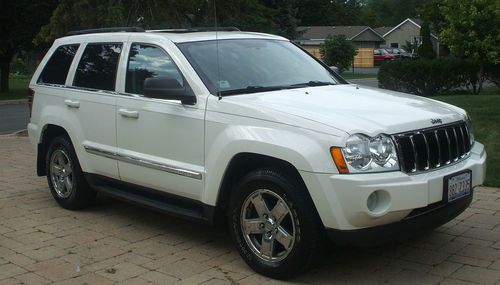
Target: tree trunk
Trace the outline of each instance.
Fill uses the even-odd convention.
[[[482,90],[483,83],[485,80],[485,79],[484,63],[480,62],[480,66],[478,82],[478,86],[476,94],[480,94],[480,93]]]
[[[0,64],[0,73],[1,71],[0,78],[0,92],[4,93],[9,92],[9,80],[10,68],[10,64],[12,57],[13,56],[6,56],[1,59]]]

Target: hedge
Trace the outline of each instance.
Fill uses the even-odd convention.
[[[396,60],[384,63],[380,68],[378,75],[379,87],[404,92],[425,96],[431,96],[441,92],[461,87],[471,87],[475,90],[477,88],[479,67],[475,64],[469,61],[453,58],[439,58],[441,59],[429,60],[422,59],[413,61],[401,60]]]

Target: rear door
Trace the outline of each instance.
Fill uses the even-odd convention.
[[[76,120],[70,123],[79,130],[75,133],[78,146],[76,146],[82,168],[86,172],[119,179],[118,167],[117,162],[113,154],[116,149],[116,123],[115,119],[116,99],[115,85],[117,71],[123,47],[123,39],[117,36],[115,41],[112,35],[108,40],[113,40],[108,42],[89,42],[83,45],[79,52],[80,58],[78,64],[73,67],[71,83],[66,92],[65,104],[69,112],[74,113]]]

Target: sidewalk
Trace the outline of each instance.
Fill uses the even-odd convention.
[[[52,198],[45,178],[36,176],[33,150],[26,137],[0,136],[0,284],[174,284],[278,284],[282,283],[258,275],[246,266],[235,250],[226,231],[160,214],[101,196],[94,207],[80,211],[70,211],[60,208]],[[290,282],[304,284],[470,284],[474,283],[500,285],[500,188],[476,187],[473,205],[456,219],[428,234],[400,244],[371,249],[335,248],[328,259],[323,261],[320,267]]]

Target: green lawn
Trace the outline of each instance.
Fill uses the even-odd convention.
[[[358,79],[373,78],[377,78],[377,74],[367,74],[359,73],[345,72],[340,75],[345,79],[349,80],[350,79]]]
[[[10,83],[10,92],[4,93],[0,93],[0,100],[8,100],[23,99],[27,99],[28,93],[28,87],[31,76],[17,75],[11,75],[9,85]]]
[[[487,173],[485,185],[489,186],[500,187],[500,96],[490,95],[461,95],[451,96],[437,96],[431,98],[439,100],[458,106],[467,110],[471,117],[473,122],[473,126],[476,140],[484,144],[487,152]]]

